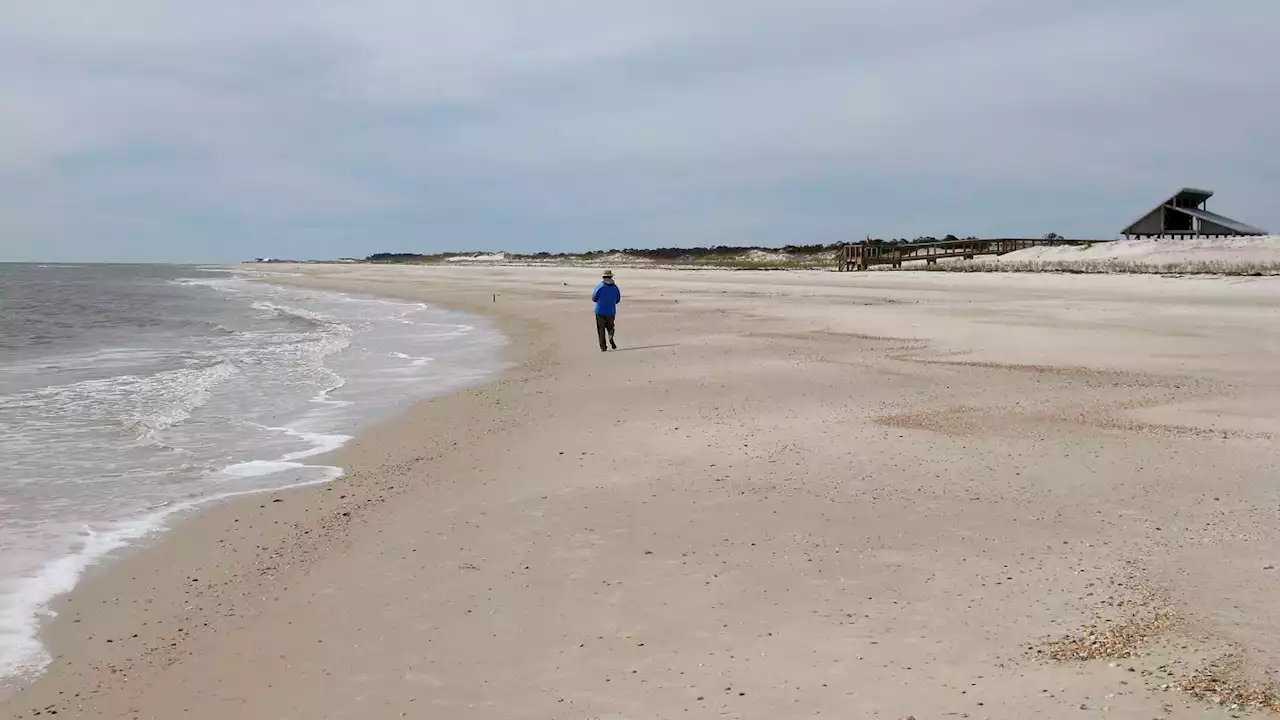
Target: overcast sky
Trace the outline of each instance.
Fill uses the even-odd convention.
[[[0,260],[224,261],[262,255],[308,258],[451,249],[570,250],[660,245],[779,244],[922,235],[1063,235],[1108,237],[1183,184],[1214,189],[1209,208],[1280,233],[1280,2],[1273,0],[673,0],[397,0],[174,3],[170,0],[15,0],[0,4]]]

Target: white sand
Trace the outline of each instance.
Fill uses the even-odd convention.
[[[1139,239],[1100,243],[1086,246],[1047,246],[1035,247],[991,258],[983,258],[981,262],[1009,269],[1030,270],[1038,268],[1096,270],[1111,270],[1119,272],[1217,272],[1227,273],[1280,272],[1280,236],[1258,237],[1170,239]]]

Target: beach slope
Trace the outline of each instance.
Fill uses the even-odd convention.
[[[589,298],[597,273],[582,269],[304,266],[279,281],[428,301],[491,317],[509,338],[509,369],[493,383],[424,402],[363,434],[333,457],[349,474],[331,485],[225,503],[97,575],[63,603],[47,637],[58,659],[43,678],[0,708],[0,716],[114,718],[853,718],[1193,717],[1242,715],[1263,705],[1278,642],[1280,465],[1279,282],[1136,277],[627,271],[620,274],[619,353],[598,352]]]

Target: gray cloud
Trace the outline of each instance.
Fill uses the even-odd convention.
[[[0,258],[216,260],[263,254],[319,257],[394,249],[490,248],[563,249],[651,244],[830,241],[869,234],[1013,233],[1107,235],[1176,186],[1197,183],[1220,191],[1217,208],[1280,232],[1273,190],[1280,181],[1280,131],[1272,120],[1280,106],[1272,49],[1280,38],[1280,7],[1267,0],[1241,0],[1215,5],[1174,0],[1049,1],[970,0],[762,2],[758,0],[476,1],[463,4],[388,0],[358,4],[292,2],[274,9],[235,0],[191,12],[152,0],[100,5],[50,0],[0,9]]]

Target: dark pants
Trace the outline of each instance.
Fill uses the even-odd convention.
[[[596,322],[599,344],[601,350],[606,350],[606,333],[609,340],[612,341],[615,331],[615,317],[596,314]]]

